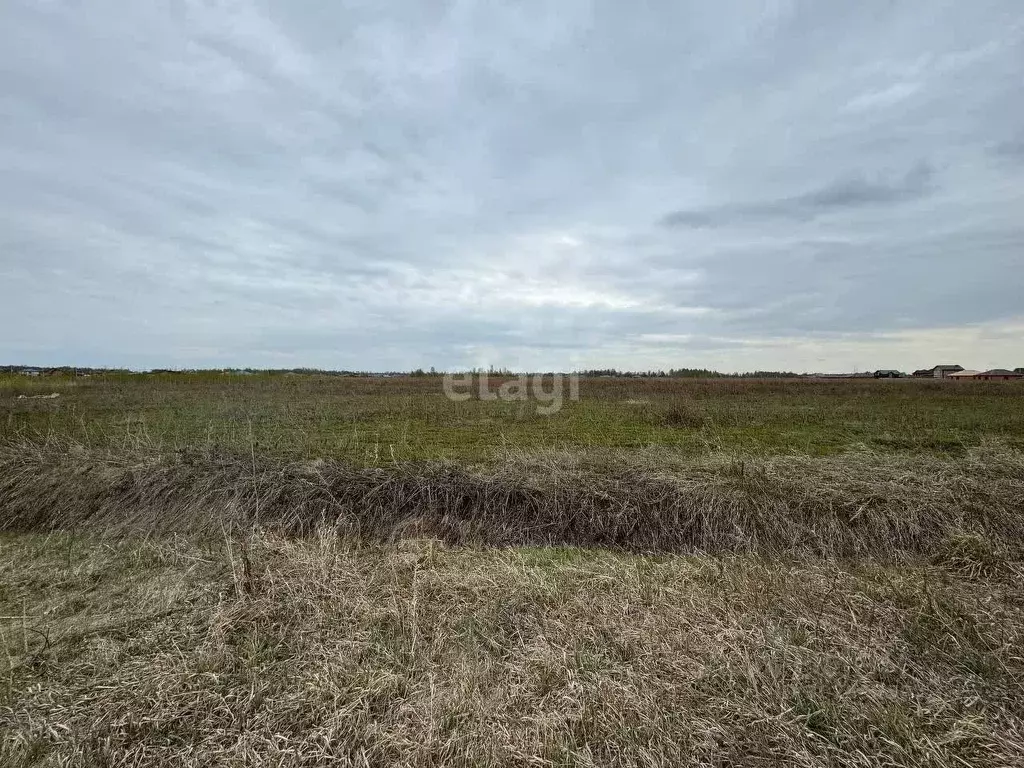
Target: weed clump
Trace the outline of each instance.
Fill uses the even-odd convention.
[[[685,402],[674,404],[663,412],[661,419],[662,425],[674,428],[699,429],[707,425],[708,421],[705,415],[695,403]]]
[[[1005,552],[988,537],[979,533],[953,532],[938,543],[937,550],[932,558],[932,563],[943,567],[969,578],[992,578],[1009,573],[1010,564]]]

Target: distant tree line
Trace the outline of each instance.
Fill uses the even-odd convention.
[[[581,376],[602,377],[645,377],[684,378],[799,378],[806,375],[793,372],[781,371],[757,371],[737,373],[725,373],[709,369],[699,368],[687,368],[671,369],[667,372],[663,370],[635,371],[622,371],[612,368],[606,369],[592,369],[580,372]]]
[[[422,368],[403,371],[377,371],[337,370],[303,367],[287,369],[225,368],[198,369],[194,368],[172,369],[160,368],[147,371],[135,371],[119,368],[92,368],[88,367],[4,365],[0,367],[0,372],[9,374],[30,371],[47,375],[126,374],[230,374],[309,375],[363,377],[411,376],[418,377],[439,376],[445,373],[432,366],[426,370]],[[797,378],[807,375],[783,371],[758,371],[738,373],[726,373],[704,368],[683,368],[664,370],[629,371],[612,368],[578,371],[579,376],[590,377],[682,378]],[[470,369],[467,373],[509,377],[521,373],[507,368],[491,366],[487,368],[479,367]],[[548,370],[547,375],[555,373]]]

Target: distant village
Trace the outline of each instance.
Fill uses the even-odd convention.
[[[1024,367],[1018,367],[1013,370],[1005,369],[994,369],[983,371],[966,369],[962,366],[945,364],[917,370],[910,374],[891,369],[882,369],[858,373],[838,374],[813,374],[813,378],[887,378],[947,379],[956,380],[1011,380],[1024,379]]]

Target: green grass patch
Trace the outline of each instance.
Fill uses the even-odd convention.
[[[266,374],[243,376],[214,373],[113,375],[77,379],[6,376],[0,379],[0,437],[53,435],[97,446],[144,441],[168,448],[215,446],[292,457],[324,456],[368,463],[392,460],[488,460],[509,450],[664,447],[691,456],[716,452],[830,455],[864,444],[895,452],[954,453],[994,436],[1011,446],[1024,446],[1024,385],[1018,382],[756,381],[656,379],[583,379],[578,402],[568,401],[550,417],[537,413],[537,403],[474,399],[453,403],[444,397],[440,377],[368,378]]]

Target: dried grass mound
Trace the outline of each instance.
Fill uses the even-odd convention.
[[[113,453],[54,444],[11,444],[0,447],[0,531],[38,531],[83,529],[105,534],[209,533],[259,527],[299,536],[326,525],[346,537],[368,542],[389,541],[404,535],[429,536],[449,543],[505,546],[557,544],[648,551],[791,553],[892,558],[902,553],[940,555],[949,550],[951,537],[979,537],[1010,556],[1020,552],[1024,537],[1024,454],[990,445],[956,458],[904,457],[865,451],[824,458],[789,456],[741,461],[724,457],[695,462],[653,451],[596,454],[560,453],[513,455],[495,466],[474,468],[449,464],[397,464],[374,468],[330,461],[283,462],[225,453]]]

